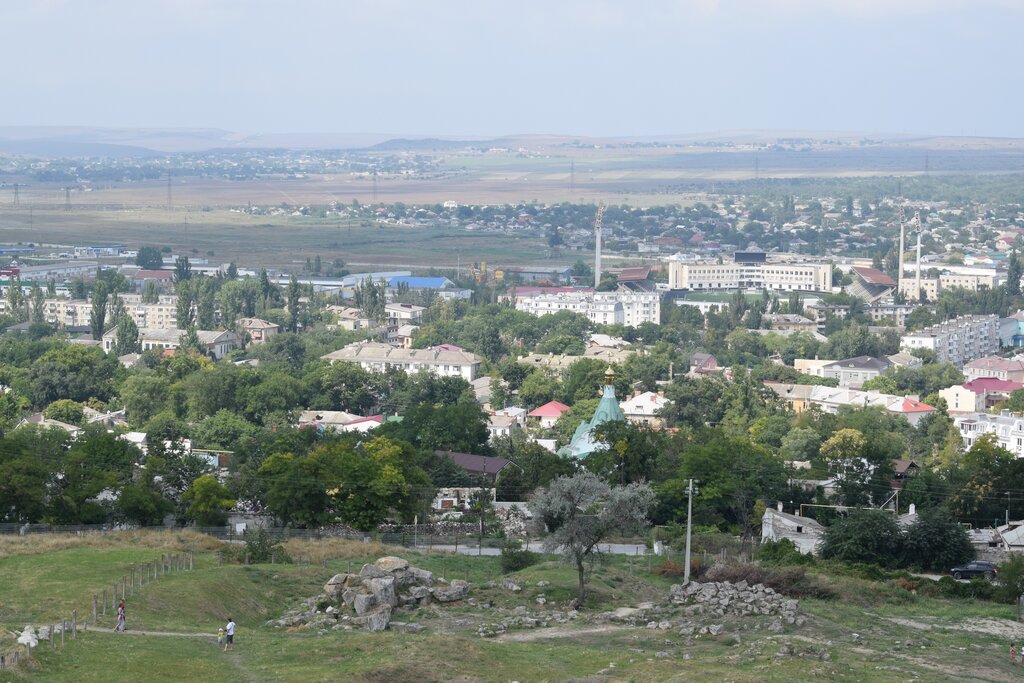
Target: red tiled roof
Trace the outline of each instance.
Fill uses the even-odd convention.
[[[907,398],[905,398],[902,407],[902,412],[932,412],[936,410],[935,408],[924,403]]]
[[[975,379],[962,385],[965,388],[977,394],[998,391],[1007,392],[1011,392],[1024,387],[1022,383],[1003,380],[993,377],[984,377]]]
[[[860,277],[869,284],[887,286],[897,286],[897,282],[889,276],[877,269],[869,267],[854,267],[852,270]]]
[[[527,414],[527,417],[559,417],[571,407],[557,401],[550,401]]]

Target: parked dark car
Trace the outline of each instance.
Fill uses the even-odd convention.
[[[997,573],[997,568],[993,563],[984,561],[975,561],[952,568],[950,572],[955,579],[971,578],[981,576],[987,579],[994,579]]]

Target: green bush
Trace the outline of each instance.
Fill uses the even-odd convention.
[[[242,564],[247,561],[251,564],[270,563],[292,563],[291,558],[284,549],[279,540],[272,538],[264,529],[247,530],[243,536],[244,544],[228,544],[221,553],[225,562]]]
[[[992,600],[996,593],[996,588],[991,582],[984,579],[975,579],[967,583],[959,582],[948,576],[944,576],[937,581],[923,580],[918,583],[917,590],[922,595],[930,597],[939,597],[955,599],[975,599]]]
[[[504,573],[509,573],[516,572],[538,563],[541,559],[540,554],[524,549],[520,548],[518,543],[506,543],[502,548],[500,558],[500,564]]]
[[[801,553],[791,539],[781,539],[764,543],[756,551],[755,557],[763,566],[797,566],[814,564],[814,556]]]
[[[1014,603],[1020,595],[1024,594],[1024,557],[1015,556],[998,566],[997,583],[993,598],[1000,602],[1009,603]]]

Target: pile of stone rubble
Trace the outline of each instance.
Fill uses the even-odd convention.
[[[719,582],[678,584],[671,586],[669,600],[676,605],[688,605],[692,613],[722,616],[730,615],[743,616],[765,615],[770,616],[779,616],[789,624],[794,624],[798,618],[800,604],[794,599],[788,599],[771,588],[760,584],[749,585],[744,581],[735,583],[727,582]]]
[[[363,628],[370,631],[380,631],[400,625],[392,620],[393,611],[403,608],[412,609],[432,602],[445,603],[459,601],[467,598],[469,587],[466,581],[437,579],[431,572],[411,566],[407,560],[387,555],[373,563],[364,565],[358,574],[342,573],[334,575],[324,586],[324,595],[319,598],[310,598],[278,619],[270,620],[267,625],[279,627],[314,627],[322,629],[342,629]],[[401,624],[401,628],[411,631],[419,630],[415,624]],[[320,609],[324,602],[332,603]]]

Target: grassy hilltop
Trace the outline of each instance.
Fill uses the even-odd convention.
[[[993,603],[921,597],[903,580],[870,581],[851,571],[842,576],[810,574],[793,584],[795,590],[820,596],[800,599],[806,624],[773,634],[758,618],[720,617],[721,635],[680,636],[681,613],[652,617],[672,620],[673,628],[663,631],[596,618],[599,613],[648,601],[666,607],[668,587],[678,580],[650,573],[644,558],[606,557],[592,568],[590,601],[578,619],[537,629],[515,628],[495,638],[480,638],[478,628],[497,623],[519,606],[539,616],[565,611],[575,589],[574,571],[552,559],[511,575],[524,589],[517,593],[504,588],[498,559],[420,553],[344,541],[289,542],[286,548],[297,564],[217,565],[217,542],[191,533],[135,533],[115,536],[0,539],[0,618],[5,638],[28,623],[45,624],[78,610],[80,623],[90,622],[92,593],[115,582],[133,564],[170,552],[195,550],[196,572],[162,577],[128,600],[128,634],[114,634],[111,614],[55,651],[42,642],[29,665],[5,673],[3,681],[328,681],[752,681],[844,680],[849,681],[1007,681],[1024,672],[1007,663],[1008,641],[1024,639],[1024,627],[1013,621],[1013,608]],[[357,568],[385,554],[396,554],[449,579],[469,577],[473,601],[426,608],[394,618],[424,625],[420,633],[273,628],[264,623],[315,594],[332,574]],[[236,651],[226,654],[215,644],[215,631],[230,615],[239,623]]]

